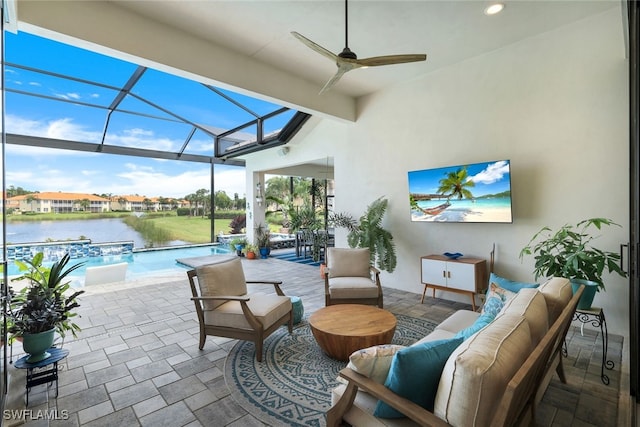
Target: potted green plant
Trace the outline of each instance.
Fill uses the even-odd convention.
[[[392,234],[387,230],[382,227],[382,221],[388,205],[388,200],[382,197],[380,197],[370,204],[363,215],[357,220],[350,215],[343,213],[338,213],[331,216],[331,223],[338,227],[346,228],[348,232],[347,240],[350,247],[369,248],[371,256],[371,262],[376,264],[378,268],[390,272],[394,272],[397,262],[395,247]]]
[[[585,284],[585,290],[578,307],[582,309],[590,308],[597,291],[605,290],[603,275],[606,269],[610,274],[614,272],[625,278],[627,274],[620,266],[620,254],[596,248],[592,243],[597,237],[590,234],[590,229],[595,228],[599,230],[604,226],[621,226],[610,219],[602,218],[592,218],[581,221],[574,225],[565,224],[555,231],[546,226],[537,232],[520,252],[521,261],[526,255],[533,255],[535,260],[534,271],[535,281],[540,277],[562,277],[570,279],[574,284],[574,290],[581,284]]]
[[[84,290],[70,292],[70,280],[65,280],[69,274],[81,267],[85,263],[79,263],[72,266],[67,266],[70,260],[69,254],[65,254],[63,258],[49,267],[43,266],[43,253],[39,252],[31,260],[15,261],[23,274],[11,281],[28,281],[27,286],[14,293],[9,304],[8,321],[8,332],[14,337],[21,337],[23,342],[23,349],[30,355],[28,362],[33,363],[45,359],[50,355],[45,351],[52,346],[55,332],[57,331],[63,339],[69,330],[76,337],[80,327],[71,320],[78,314],[73,311],[80,306],[76,299]]]
[[[231,249],[235,249],[238,256],[242,256],[244,247],[248,244],[248,239],[247,241],[246,237],[242,236],[243,237],[237,237],[232,239],[229,243]]]
[[[258,249],[262,259],[267,258],[270,253],[270,240],[271,236],[269,228],[265,224],[260,223],[255,226],[255,242]]]
[[[244,249],[243,251],[245,252],[247,260],[248,259],[255,259],[258,250],[257,246],[252,244],[248,244]]]

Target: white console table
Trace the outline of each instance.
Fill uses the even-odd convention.
[[[429,255],[421,257],[421,281],[424,285],[424,289],[421,302],[423,303],[427,288],[432,288],[434,298],[436,290],[459,293],[470,295],[472,304],[472,309],[476,311],[475,294],[487,287],[487,277],[486,260],[482,259],[462,257],[457,259],[453,259],[442,255]]]

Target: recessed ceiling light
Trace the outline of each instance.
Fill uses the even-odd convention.
[[[494,3],[492,4],[491,4],[485,8],[484,13],[489,16],[494,15],[502,11],[505,7],[503,3]]]

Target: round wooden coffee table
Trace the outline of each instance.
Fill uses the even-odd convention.
[[[385,310],[372,306],[352,304],[340,304],[321,308],[310,316],[309,321],[313,335],[321,349],[329,356],[338,360],[347,361],[354,351],[377,345],[390,343],[393,337],[397,322],[393,314]]]

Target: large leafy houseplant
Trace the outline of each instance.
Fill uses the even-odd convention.
[[[357,220],[349,214],[343,213],[337,213],[331,216],[331,223],[338,227],[346,228],[348,231],[347,241],[350,247],[369,248],[371,256],[371,262],[381,269],[389,272],[393,272],[397,263],[395,248],[392,234],[387,230],[382,227],[382,221],[388,205],[388,200],[383,197],[380,197],[370,204],[363,215]]]
[[[84,290],[74,291],[67,295],[70,290],[70,280],[65,280],[69,274],[81,267],[84,263],[67,266],[71,257],[66,253],[63,258],[49,267],[43,265],[43,253],[39,252],[31,260],[15,261],[23,275],[13,279],[12,281],[28,280],[28,285],[16,292],[11,298],[8,316],[11,324],[8,330],[13,336],[22,337],[28,334],[42,333],[54,329],[64,338],[67,332],[71,332],[75,337],[81,328],[73,322],[73,317],[78,316],[73,310],[80,306],[76,299]]]
[[[601,230],[603,226],[621,226],[610,219],[602,218],[592,218],[581,221],[574,225],[566,224],[555,231],[545,226],[535,234],[526,246],[520,252],[521,260],[527,255],[533,255],[535,260],[534,275],[536,280],[540,277],[550,277],[555,276],[594,282],[598,284],[597,291],[605,290],[603,275],[606,269],[610,274],[614,272],[625,278],[628,274],[619,266],[621,255],[594,247],[592,242],[598,237],[589,233],[591,229]]]

